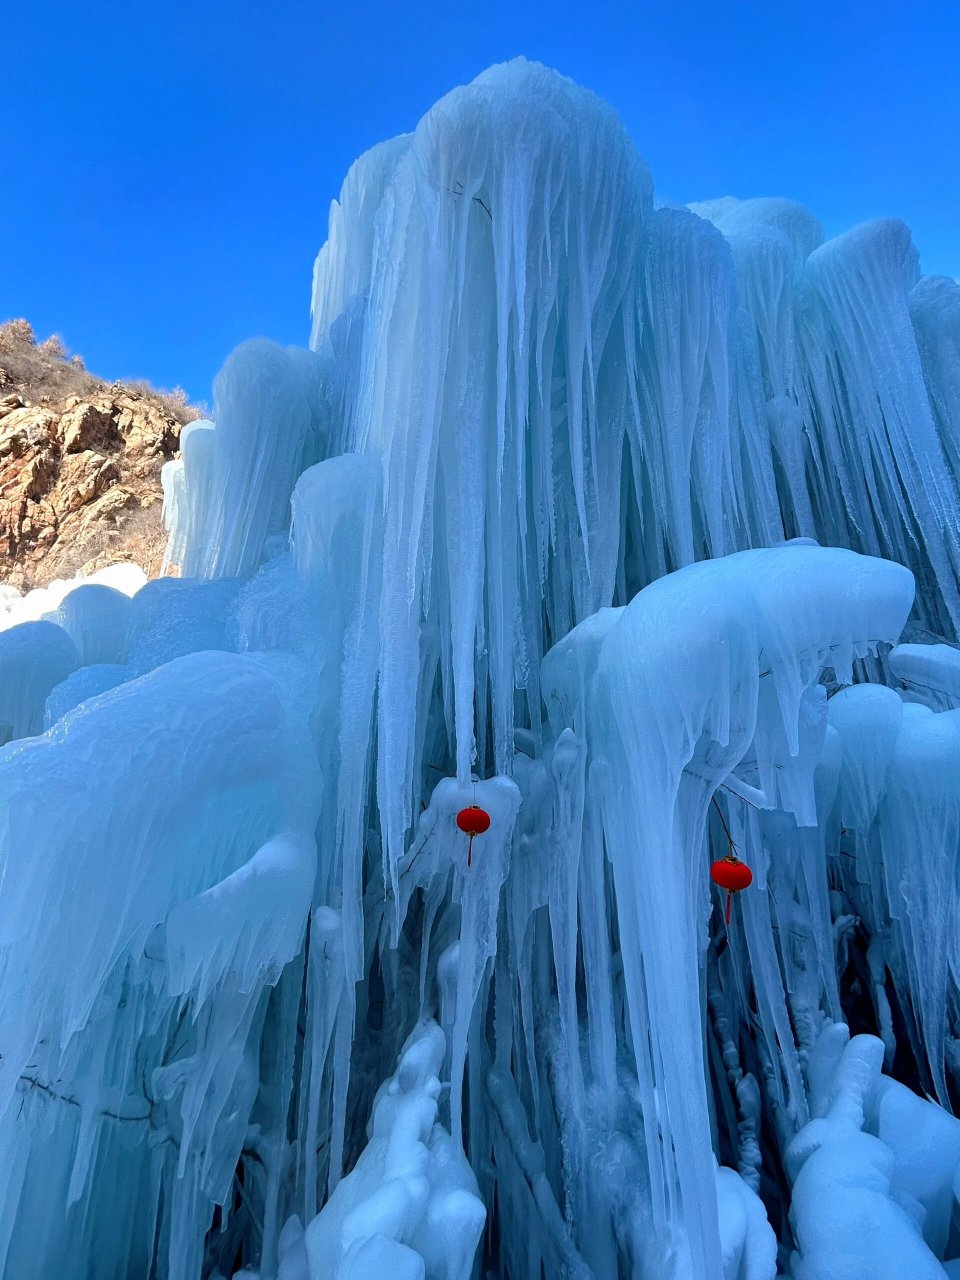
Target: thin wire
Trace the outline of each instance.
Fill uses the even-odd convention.
[[[730,850],[736,855],[737,846],[733,840],[721,808],[718,802],[715,793],[711,798],[711,802],[715,807],[719,817]]]

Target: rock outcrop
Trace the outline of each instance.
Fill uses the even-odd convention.
[[[148,388],[103,383],[64,361],[61,348],[48,356],[33,341],[32,332],[0,325],[0,580],[23,590],[79,572],[89,573],[108,563],[131,559],[150,573],[159,571],[166,539],[161,518],[161,466],[176,455],[181,427],[197,414],[182,398],[166,397]]]

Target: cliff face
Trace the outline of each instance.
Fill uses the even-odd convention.
[[[166,541],[161,518],[160,467],[176,455],[182,425],[199,415],[180,394],[164,395],[144,385],[107,384],[85,372],[80,363],[67,361],[58,341],[36,344],[28,324],[17,320],[0,326],[0,579],[23,590],[82,571],[88,573],[108,563],[131,559],[150,573],[158,571]]]

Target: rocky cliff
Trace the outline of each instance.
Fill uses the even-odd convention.
[[[158,571],[166,542],[161,517],[160,467],[176,455],[181,427],[199,414],[180,393],[162,394],[143,384],[109,384],[87,373],[79,360],[68,361],[58,340],[37,344],[29,325],[20,320],[0,325],[0,579],[23,590],[81,571],[88,573],[110,562],[132,560],[151,573]]]

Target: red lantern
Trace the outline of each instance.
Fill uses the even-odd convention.
[[[712,880],[727,893],[726,911],[725,915],[726,923],[730,924],[733,894],[746,889],[752,882],[753,877],[750,868],[731,853],[727,857],[712,864],[710,872]]]
[[[456,821],[458,828],[469,837],[467,866],[472,866],[472,845],[474,837],[485,833],[491,825],[490,815],[484,810],[476,805],[472,805],[462,810],[457,814]]]

